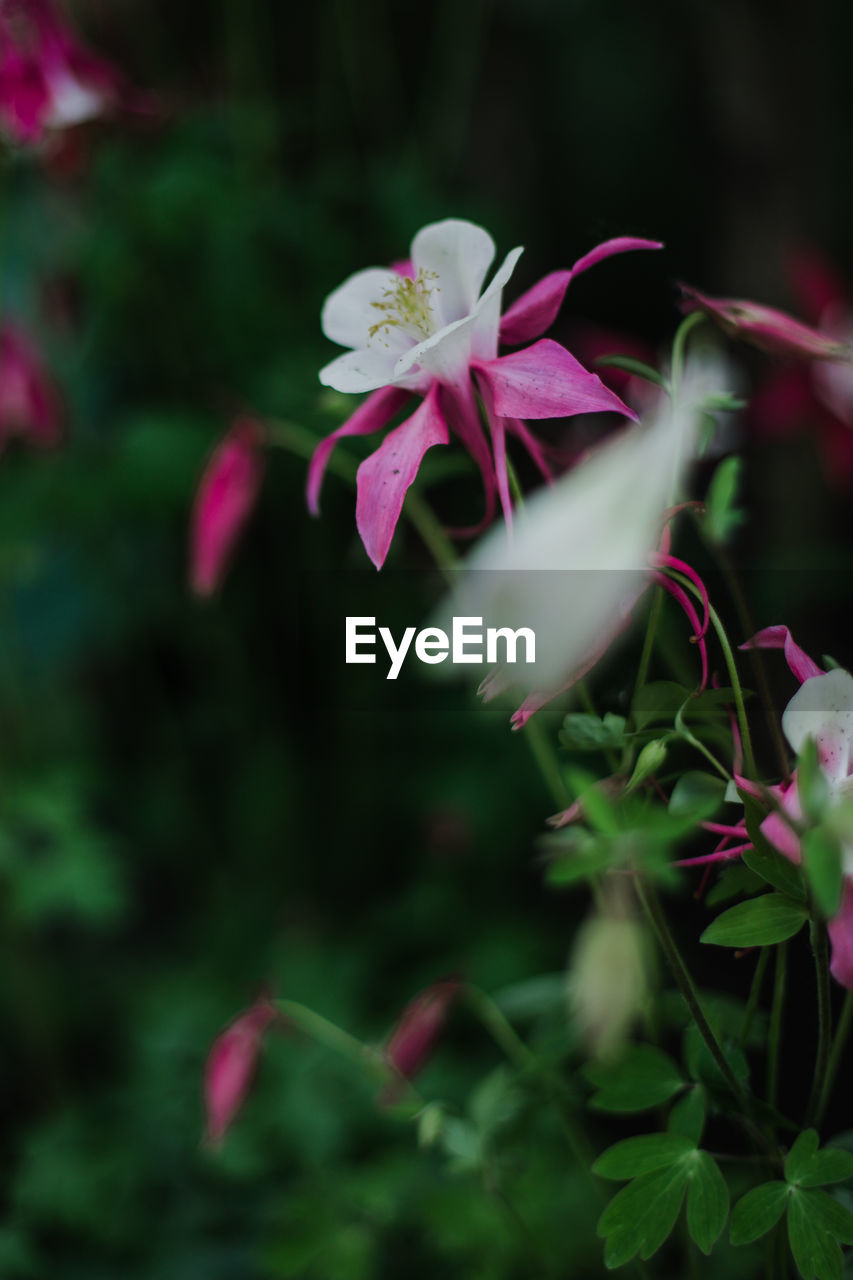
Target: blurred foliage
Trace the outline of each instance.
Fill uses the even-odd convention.
[[[780,18],[762,6],[635,5],[483,0],[413,9],[375,0],[284,7],[271,0],[90,0],[73,11],[93,43],[161,102],[156,116],[87,125],[61,155],[3,157],[2,305],[37,332],[67,404],[66,443],[49,457],[9,446],[0,463],[0,855],[3,1183],[9,1211],[0,1233],[0,1275],[9,1279],[385,1280],[439,1276],[505,1280],[559,1273],[566,1240],[577,1275],[601,1274],[597,1194],[551,1114],[520,1081],[501,1102],[500,1053],[470,1020],[456,1018],[421,1087],[457,1117],[455,1151],[415,1150],[415,1129],[386,1116],[354,1070],[298,1037],[272,1036],[247,1110],[220,1154],[201,1149],[200,1078],[207,1048],[220,1027],[263,988],[310,1004],[366,1040],[379,1041],[415,990],[451,970],[490,990],[561,969],[582,902],[544,890],[534,842],[553,807],[520,736],[507,732],[508,705],[484,712],[470,689],[429,684],[409,670],[393,685],[342,664],[342,619],[373,611],[393,628],[426,610],[438,589],[414,532],[403,530],[378,581],[353,533],[353,495],[330,476],[322,522],[305,516],[303,459],[271,451],[262,500],[222,597],[202,607],[186,592],[187,518],[203,460],[235,411],[293,420],[319,435],[342,420],[341,400],[319,394],[315,371],[329,355],[317,322],[323,296],[353,269],[401,255],[418,226],[450,213],[483,221],[503,247],[526,242],[520,285],[612,234],[658,235],[671,247],[666,264],[625,258],[578,284],[567,311],[661,342],[674,323],[668,274],[785,303],[779,247],[796,235],[825,244],[853,280],[853,256],[844,240],[852,196],[847,170],[833,161],[849,137],[851,104],[837,101],[851,13],[841,5],[819,4],[807,39],[792,8]],[[734,542],[762,622],[788,621],[805,647],[849,660],[834,576],[848,555],[849,500],[828,496],[812,442],[801,437],[755,451],[744,472],[744,505],[752,514]],[[706,1275],[748,1276],[751,1261],[723,1246]],[[538,1029],[566,1053],[561,996]],[[471,502],[454,476],[440,478],[439,505]],[[704,914],[688,905],[679,926],[696,934]],[[790,67],[815,93],[788,93]]]

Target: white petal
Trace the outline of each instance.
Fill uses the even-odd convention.
[[[517,247],[509,254],[470,314],[450,324],[412,348],[398,359],[395,368],[395,378],[402,378],[415,366],[425,369],[440,381],[451,384],[466,376],[472,358],[489,359],[496,355],[501,294],[523,250]]]
[[[376,390],[397,381],[393,376],[394,355],[382,349],[364,349],[345,353],[328,364],[320,371],[319,379],[322,384],[343,393],[360,393]]]
[[[447,219],[427,226],[417,233],[412,243],[411,252],[415,269],[438,274],[435,304],[443,325],[462,319],[474,308],[489,267],[494,258],[495,246],[491,236],[483,229],[469,222],[456,219]]]
[[[373,304],[381,299],[384,291],[393,288],[400,278],[388,268],[368,268],[351,276],[327,297],[322,309],[321,322],[323,332],[327,338],[343,346],[357,349],[367,347],[370,327],[381,317]]]
[[[826,674],[812,677],[805,681],[789,703],[783,715],[782,726],[788,740],[795,751],[799,754],[808,736],[816,741],[824,768],[831,782],[839,782],[850,774],[853,755],[853,676],[843,669],[834,669]]]

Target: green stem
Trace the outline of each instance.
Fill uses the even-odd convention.
[[[810,928],[811,941],[816,973],[818,1019],[818,1039],[813,1082],[806,1113],[805,1126],[809,1127],[814,1123],[825,1084],[829,1059],[832,1028],[828,938],[825,925],[822,921],[812,920]]]
[[[634,689],[633,699],[635,699],[647,680],[654,643],[664,602],[665,592],[663,588],[658,586],[655,591],[647,626]]]
[[[775,1108],[777,1104],[781,1039],[787,971],[787,942],[777,945],[774,985],[769,1031],[768,1046],[767,1101],[770,1107]]]
[[[654,889],[650,886],[643,884],[641,878],[637,876],[635,883],[638,895],[681,993],[699,1031],[732,1094],[746,1117],[750,1114],[749,1100],[741,1084],[736,1077],[706,1016],[691,977],[670,931]]]
[[[551,741],[539,721],[532,716],[521,731],[546,784],[552,800],[560,810],[565,809],[571,798],[562,776],[556,752]]]
[[[362,1069],[366,1067],[373,1070],[384,1079],[397,1081],[399,1077],[382,1059],[379,1054],[338,1026],[306,1006],[292,1000],[280,999],[275,1001],[276,1007],[285,1018],[318,1043],[338,1054]]]
[[[507,453],[505,458],[507,474],[511,493],[516,506],[519,510],[523,510],[525,503],[524,495],[514,466]]]
[[[843,1056],[853,1017],[853,991],[847,990],[833,1041],[815,1119],[818,1127],[822,1124],[835,1081]]]
[[[687,339],[692,330],[705,319],[704,314],[698,310],[689,314],[680,324],[675,334],[672,348],[670,382],[673,404],[677,399],[683,373],[684,361]]]
[[[770,956],[770,950],[769,946],[763,946],[760,951],[744,1015],[743,1022],[738,1040],[739,1047],[743,1049],[746,1043],[757,1008],[762,984]]]
[[[452,570],[459,564],[455,548],[427,502],[415,490],[410,489],[406,497],[403,510],[433,557],[437,567],[448,581],[452,581]]]

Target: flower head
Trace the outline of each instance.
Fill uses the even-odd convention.
[[[210,1049],[204,1069],[204,1100],[206,1115],[206,1141],[213,1146],[220,1144],[249,1091],[253,1080],[265,1032],[280,1015],[270,1000],[262,998],[232,1021],[217,1038]]]
[[[571,1008],[582,1039],[592,1057],[604,1059],[613,1057],[623,1045],[635,1023],[641,1015],[650,986],[650,969],[647,937],[626,893],[618,894],[611,890],[578,931],[572,951],[568,980]]]
[[[193,591],[199,596],[208,596],[215,592],[221,583],[235,548],[257,499],[263,472],[263,459],[260,448],[263,440],[263,427],[252,419],[238,419],[214,450],[200,479],[191,521],[191,555],[190,578]]]
[[[828,333],[810,326],[780,310],[745,300],[711,297],[682,284],[684,296],[684,309],[688,311],[702,310],[711,316],[730,336],[741,339],[770,353],[826,360],[849,359],[852,353],[849,345]]]
[[[498,339],[517,345],[541,334],[553,320],[572,277],[603,258],[629,249],[661,247],[655,242],[623,238],[603,243],[567,271],[552,273],[515,303],[500,321],[501,297],[522,251],[514,248],[484,288],[496,247],[486,231],[466,221],[450,219],[424,227],[412,242],[410,259],[391,268],[369,268],[349,278],[325,300],[321,323],[326,337],[349,349],[321,370],[320,381],[341,392],[371,393],[352,417],[318,446],[308,473],[308,505],[316,515],[325,466],[336,441],[347,436],[370,434],[386,426],[413,394],[424,397],[415,412],[392,431],[358,470],[357,526],[370,558],[378,569],[384,563],[407,492],[429,447],[450,442],[450,427],[472,455],[482,474],[486,496],[485,522],[491,519],[498,496],[508,522],[511,510],[506,459],[506,436],[516,436],[547,473],[544,455],[523,420],[605,411],[634,416],[616,395],[558,344],[544,339],[515,354],[498,357]],[[487,432],[479,415],[478,396],[486,412]]]
[[[403,1010],[385,1044],[383,1054],[390,1066],[406,1080],[411,1080],[422,1070],[433,1050],[445,1023],[451,1006],[459,994],[462,984],[459,978],[451,977],[436,981],[412,999]]]
[[[122,92],[121,78],[111,65],[87,52],[60,18],[51,0],[0,0],[0,125],[12,141],[19,144],[36,143],[50,130],[66,128],[102,114],[117,104]]]
[[[26,333],[19,327],[7,321],[0,326],[0,450],[8,439],[16,435],[39,447],[47,447],[56,443],[60,437],[62,416],[58,394],[48,375],[38,350]]]

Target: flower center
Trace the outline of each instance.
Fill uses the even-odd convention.
[[[437,279],[437,273],[419,269],[416,278],[398,276],[389,288],[383,291],[381,298],[369,304],[382,314],[382,318],[369,327],[368,336],[371,340],[377,333],[381,334],[386,347],[391,329],[398,328],[414,337],[418,341],[430,336],[435,330],[435,319],[431,298],[433,292],[438,290],[438,286],[428,283]]]

